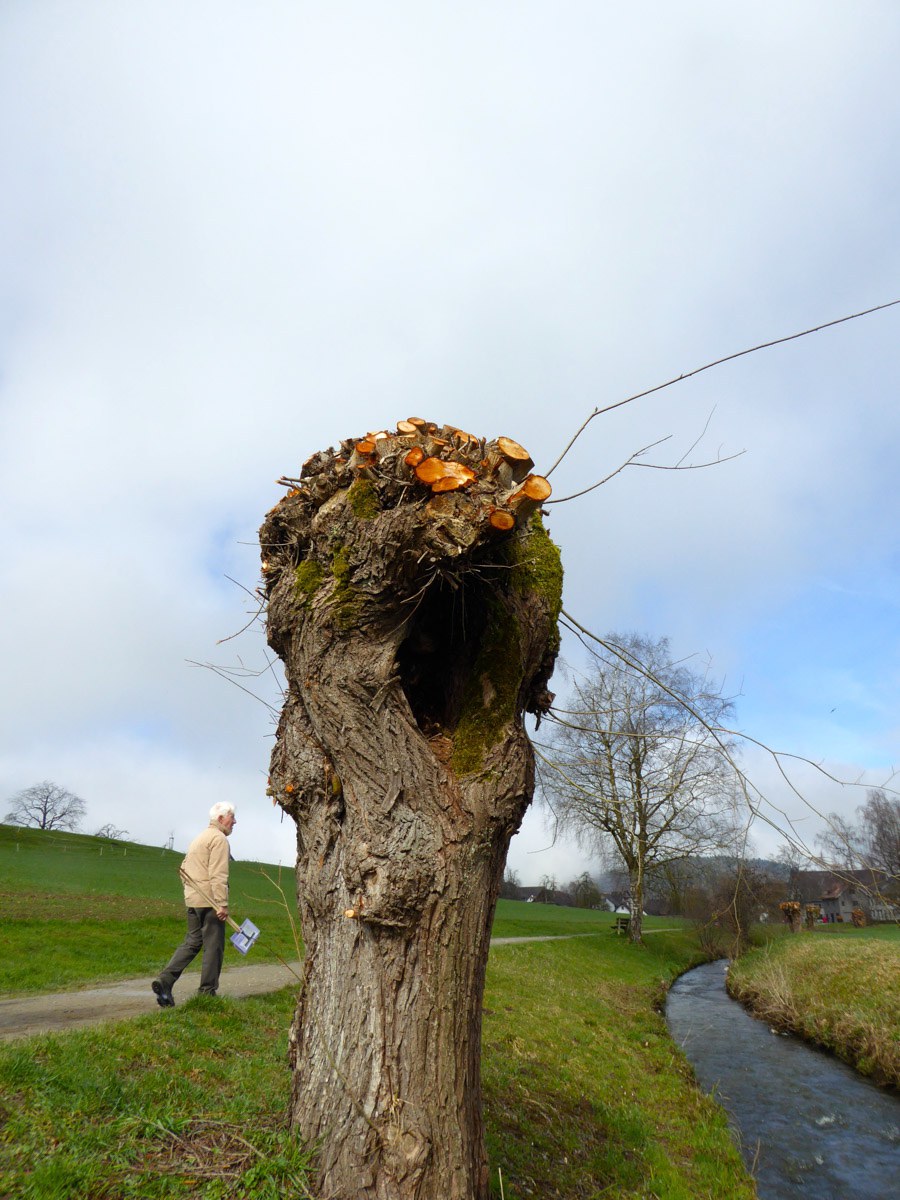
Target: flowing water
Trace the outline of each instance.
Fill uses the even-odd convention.
[[[747,1164],[753,1170],[761,1200],[893,1200],[900,1195],[900,1097],[876,1087],[840,1061],[792,1036],[773,1034],[767,1024],[749,1015],[725,990],[726,962],[721,960],[691,970],[674,983],[669,995],[665,1014],[672,1036],[683,1048],[703,1089],[712,1092],[729,1113]]]

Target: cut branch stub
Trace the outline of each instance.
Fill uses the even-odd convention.
[[[503,436],[499,436],[497,440],[498,447],[505,457],[514,462],[527,462],[529,466],[533,465],[533,461],[527,450],[517,442],[512,439]]]
[[[489,523],[491,527],[499,532],[508,532],[514,528],[515,524],[515,518],[512,513],[501,509],[494,509],[491,513],[489,519]]]
[[[520,488],[507,498],[506,505],[515,512],[520,520],[534,512],[551,494],[552,489],[548,480],[542,476],[536,475],[529,475],[522,484]]]
[[[281,482],[292,490],[275,506],[282,515],[297,509],[310,516],[317,511],[332,521],[336,504],[346,491],[357,514],[369,520],[387,521],[387,514],[399,505],[405,505],[420,488],[427,490],[422,500],[430,523],[428,561],[435,563],[447,555],[467,554],[483,534],[496,541],[526,527],[533,514],[550,494],[550,484],[541,476],[528,473],[532,458],[520,443],[504,435],[488,442],[454,426],[413,417],[397,422],[397,432],[371,431],[359,437],[342,439],[337,452],[333,449],[312,454],[304,464],[298,481],[286,475]],[[289,551],[279,550],[277,530],[267,548],[266,590],[273,586],[281,570],[298,566]],[[430,499],[457,497],[457,507],[428,505]],[[330,570],[329,555],[320,560],[317,569]],[[346,615],[346,606],[339,604],[336,610]],[[463,495],[472,502],[462,506]]]

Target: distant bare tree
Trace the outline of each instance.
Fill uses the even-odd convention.
[[[872,789],[868,791],[866,803],[858,809],[867,865],[896,879],[900,877],[900,800],[888,797],[883,789]]]
[[[97,830],[95,836],[112,840],[123,840],[128,834],[128,830],[117,828],[111,823],[107,823]]]
[[[520,878],[517,871],[507,866],[504,875],[499,894],[501,899],[519,899],[521,886]]]
[[[45,830],[76,830],[88,810],[85,801],[61,786],[46,780],[19,792],[12,799],[12,806],[4,820],[11,824],[34,827]]]
[[[558,884],[555,875],[551,874],[545,874],[541,879],[539,883],[540,890],[535,896],[535,901],[546,903],[554,903],[558,889]]]
[[[785,866],[788,872],[787,889],[787,899],[793,901],[801,900],[800,884],[801,878],[801,871],[808,866],[809,860],[796,845],[789,842],[781,845],[776,856],[776,861]]]
[[[594,908],[599,907],[603,899],[602,894],[597,884],[586,870],[570,882],[567,889],[573,900],[575,907],[582,908]]]
[[[649,889],[662,913],[697,918],[707,916],[711,906],[710,896],[714,874],[707,859],[699,856],[663,862],[652,871],[648,880]]]
[[[723,739],[712,734],[732,705],[702,674],[672,660],[667,639],[654,640],[632,634],[622,637],[610,634],[586,678],[576,682],[570,710],[553,709],[558,726],[542,757],[540,776],[544,795],[551,804],[561,829],[567,829],[591,849],[611,843],[629,875],[630,938],[640,942],[647,872],[664,863],[722,847],[732,837],[734,804],[730,760],[723,752]]]
[[[888,797],[883,789],[870,789],[864,804],[858,807],[856,823],[833,813],[829,815],[827,830],[817,838],[824,854],[837,867],[848,869],[863,867],[881,872],[895,879],[900,878],[900,799]]]
[[[733,940],[731,949],[732,955],[736,957],[748,948],[751,926],[767,914],[775,910],[783,891],[783,885],[763,868],[744,859],[736,858],[720,869],[712,891],[711,900],[711,917],[719,926],[728,930]]]

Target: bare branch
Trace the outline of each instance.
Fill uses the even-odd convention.
[[[588,487],[564,497],[544,501],[544,505],[559,504],[583,496],[605,484],[628,467],[641,467],[645,469],[672,471],[697,470],[722,464],[742,456],[746,452],[742,450],[726,456],[719,455],[714,459],[706,462],[685,464],[684,459],[703,437],[709,424],[708,420],[704,431],[676,464],[661,464],[640,462],[636,460],[649,449],[668,440],[672,435],[667,436],[635,452],[613,472]]]
[[[843,317],[829,321],[812,328],[771,340],[725,356],[612,404],[594,409],[575,433],[551,467],[543,474],[548,478],[565,458],[581,435],[594,418],[679,383],[730,361],[845,323],[900,304],[900,298]]]
[[[203,663],[192,660],[185,660],[191,665],[212,671],[215,674],[231,683],[266,707],[276,719],[279,715],[278,710],[271,704],[255,693],[238,682],[236,677],[249,677],[258,678],[272,668],[270,661],[266,667],[259,671],[246,668],[223,668],[211,663]]]

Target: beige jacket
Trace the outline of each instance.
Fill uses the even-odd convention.
[[[223,909],[228,907],[228,881],[230,854],[227,836],[214,821],[192,841],[180,868],[180,874],[183,882],[186,907]]]

